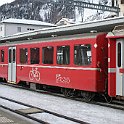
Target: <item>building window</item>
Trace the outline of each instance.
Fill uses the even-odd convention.
[[[88,45],[81,44],[83,45],[75,45],[74,48],[74,64],[77,65],[90,65],[91,63],[91,45],[87,44]]]
[[[29,31],[33,31],[35,29],[29,28],[26,29]]]
[[[2,27],[0,27],[0,31],[2,31]]]
[[[121,0],[121,4],[124,4],[124,0]]]
[[[39,48],[31,48],[30,51],[30,63],[33,64],[39,64],[40,60],[39,62],[40,58],[39,60],[39,52],[40,54],[39,50],[40,52]]]
[[[17,32],[21,32],[21,27],[17,27]]]
[[[42,50],[42,63],[45,64],[53,64],[53,55],[54,51],[53,47],[49,46],[51,47],[47,46],[49,47],[43,47]]]
[[[1,62],[4,62],[4,50],[1,50]]]
[[[23,64],[27,63],[28,61],[28,52],[27,48],[21,48],[20,51],[20,63]]]
[[[61,64],[66,65],[70,64],[70,47],[68,46],[60,46],[58,47],[57,48],[57,64],[63,65]]]

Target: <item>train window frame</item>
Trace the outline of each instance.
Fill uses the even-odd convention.
[[[28,62],[28,48],[20,48],[19,51],[20,49],[19,53],[20,51],[20,61],[19,59],[20,64],[27,64]],[[23,51],[22,52],[22,50],[23,50]]]
[[[0,62],[4,62],[5,60],[5,50],[1,49],[3,50],[0,50],[0,51],[1,56],[0,54],[1,59]]]
[[[52,46],[45,46],[47,47],[42,47],[42,64],[53,64],[54,62],[54,47]],[[48,58],[48,56],[49,56],[49,57]]]
[[[40,48],[36,47],[34,48],[30,48],[30,64],[39,64],[40,62]]]
[[[57,46],[57,50],[56,55],[57,59],[55,60],[58,62],[55,62],[59,65],[69,65],[70,63],[70,46],[68,45],[63,45],[61,46]]]
[[[78,66],[88,66],[92,64],[92,45],[90,44],[75,44],[74,47],[74,64]],[[83,49],[84,46],[86,48],[87,46],[87,50],[86,53]],[[76,56],[78,53],[78,57]],[[84,54],[81,54],[82,53]]]

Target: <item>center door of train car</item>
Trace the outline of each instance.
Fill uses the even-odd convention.
[[[123,96],[124,96],[124,39],[117,39],[116,42],[116,95]]]
[[[8,57],[8,82],[13,83],[17,82],[16,81],[16,47],[9,47],[8,52],[9,56]]]

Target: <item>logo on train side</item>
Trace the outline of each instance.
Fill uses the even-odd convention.
[[[60,74],[56,74],[56,83],[60,83],[69,84],[70,82],[70,78],[68,77],[64,77]]]
[[[29,78],[30,80],[34,80],[39,81],[40,79],[40,71],[39,73],[38,68],[31,68],[33,69],[29,71]]]

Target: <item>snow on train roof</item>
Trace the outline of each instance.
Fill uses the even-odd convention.
[[[98,21],[88,22],[77,24],[68,25],[55,27],[47,28],[40,29],[28,32],[17,34],[10,36],[0,38],[0,42],[11,41],[18,41],[28,39],[32,38],[31,39],[50,37],[57,36],[71,35],[75,34],[90,33],[92,31],[103,32],[107,32],[107,33],[112,31],[113,30],[115,26],[119,25],[123,25],[124,23],[124,17],[115,17],[117,18],[113,18],[101,20]]]
[[[56,26],[53,24],[49,23],[40,21],[32,20],[20,19],[16,19],[11,18],[1,21],[1,23],[11,23],[22,24],[35,25],[48,26]]]

